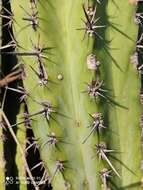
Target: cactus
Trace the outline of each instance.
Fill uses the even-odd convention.
[[[7,55],[16,56],[19,62],[17,66],[22,72],[24,86],[18,83],[16,88],[12,88],[8,86],[5,88],[20,94],[21,111],[24,115],[19,114],[17,120],[17,125],[29,128],[34,132],[34,141],[27,146],[25,151],[21,146],[13,130],[16,124],[12,126],[2,111],[3,117],[14,139],[18,145],[23,158],[26,170],[36,190],[43,189],[45,184],[52,185],[53,190],[90,190],[101,189],[105,190],[114,189],[142,189],[142,170],[141,166],[142,160],[142,130],[143,120],[141,116],[142,112],[142,93],[141,88],[142,66],[140,58],[142,55],[142,35],[139,29],[142,27],[142,13],[137,12],[137,6],[128,1],[106,1],[102,0],[90,1],[75,0],[71,1],[64,0],[20,1],[14,0],[10,2],[12,7],[12,14],[10,14],[8,24],[13,26],[14,34],[12,37],[13,41],[1,47],[2,50],[1,55]],[[42,162],[40,162],[31,169],[26,160],[25,152],[33,146],[39,150]],[[32,175],[32,171],[36,168],[40,169],[42,166],[45,170],[44,174],[39,184],[37,184]],[[4,51],[9,46],[15,49],[13,51]],[[141,119],[141,128],[140,127],[140,117]]]

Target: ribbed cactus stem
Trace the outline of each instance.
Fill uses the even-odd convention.
[[[13,20],[15,28],[16,47],[15,52],[3,51],[2,54],[17,56],[22,63],[22,70],[24,64],[26,76],[24,80],[24,88],[16,89],[17,93],[22,90],[21,102],[25,105],[24,115],[24,119],[19,119],[24,125],[32,128],[35,136],[35,141],[29,147],[34,146],[39,149],[43,165],[45,169],[45,174],[41,182],[49,184],[51,183],[54,190],[74,190],[117,189],[124,189],[141,181],[141,172],[139,165],[142,159],[141,148],[141,131],[139,127],[139,120],[141,113],[141,105],[139,100],[140,84],[137,71],[130,62],[131,55],[143,45],[137,42],[138,30],[138,26],[134,21],[134,16],[136,13],[136,6],[132,5],[127,1],[95,1],[95,3],[89,1],[75,0],[71,1],[63,0],[48,1],[46,0],[38,1],[20,2],[20,7],[16,0],[11,1],[13,12],[10,16],[10,24]],[[111,177],[113,183],[110,182],[109,177]]]

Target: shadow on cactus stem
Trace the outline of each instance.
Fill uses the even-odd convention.
[[[102,64],[103,64],[103,70],[107,72],[103,74],[101,70],[101,77],[103,77],[105,82],[106,82],[107,87],[109,88],[113,86],[112,81],[112,75],[109,74],[112,73],[111,69],[112,68],[108,65],[113,63],[111,63],[112,61],[119,70],[119,72],[124,72],[110,52],[110,50],[114,51],[118,51],[118,47],[111,47],[110,44],[113,40],[109,41],[106,38],[106,29],[107,27],[118,32],[128,40],[134,42],[134,40],[129,36],[127,34],[120,30],[120,28],[117,24],[113,23],[112,22],[112,14],[111,16],[107,15],[106,9],[107,7],[108,1],[102,1],[101,5],[97,5],[97,17],[100,17],[99,24],[100,25],[106,25],[106,27],[101,30],[100,29],[98,35],[102,36],[103,40],[96,38],[93,50]],[[105,123],[106,126],[110,128],[109,122],[111,109],[115,110],[114,109],[114,108],[118,102],[114,102],[114,99],[113,99],[112,103],[113,107],[107,105],[104,101],[105,100],[101,100],[99,108],[103,115]],[[140,183],[136,183],[123,187],[119,187],[121,186],[121,182],[120,181],[115,179],[116,183],[113,184],[114,190],[123,189],[129,189],[137,187],[139,187]],[[134,171],[133,171],[129,168],[120,160],[120,156],[118,156],[118,158],[111,156],[110,157],[115,161],[116,161],[118,168],[122,167],[122,166],[128,170],[128,171],[134,175],[135,175]],[[111,141],[110,140],[112,135],[115,135],[113,134],[107,134],[106,129],[103,137],[102,135],[102,138],[107,140],[108,143],[113,145]],[[120,150],[119,145],[117,140],[116,144]],[[143,76],[142,78],[142,89],[143,87]],[[116,7],[119,6],[113,2]],[[114,94],[111,96],[114,98]],[[118,12],[118,7],[117,10]],[[116,108],[115,111],[116,113]]]
[[[110,179],[109,182],[110,182],[112,186],[112,190],[131,190],[135,188],[140,188],[141,186],[141,182],[137,182],[126,186],[121,187],[117,187],[115,183]]]
[[[110,40],[110,41],[106,39],[106,29],[107,27],[111,27],[113,30],[117,31],[121,34],[126,38],[134,42],[134,40],[129,36],[127,34],[120,30],[118,25],[113,22],[110,21],[115,18],[109,15],[107,15],[106,10],[108,2],[109,1],[103,1],[100,6],[97,4],[97,17],[100,17],[99,24],[99,25],[103,25],[107,26],[103,28],[97,33],[104,39],[102,40],[98,38],[95,39],[94,49],[96,50],[97,48],[98,52],[100,50],[106,51],[105,52],[113,62],[116,66],[121,72],[124,72],[120,66],[118,64],[114,57],[111,55],[110,50],[118,51],[118,48],[116,47],[110,47],[110,43],[111,43],[113,39]],[[113,2],[114,6],[118,9],[116,10],[119,11],[117,3],[113,0]],[[99,6],[100,9],[98,9]],[[101,10],[103,11],[100,11]]]
[[[116,157],[112,155],[110,155],[110,158],[120,163],[120,165],[121,165],[125,168],[131,173],[134,175],[136,175],[136,173],[129,168],[128,167],[127,165],[126,165],[120,160]]]

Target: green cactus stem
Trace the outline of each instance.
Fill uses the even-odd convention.
[[[38,166],[42,165],[45,169],[45,176],[41,182],[46,183],[51,183],[54,190],[72,190],[127,189],[131,188],[136,190],[141,188],[141,182],[142,174],[140,168],[140,164],[142,159],[141,144],[141,130],[139,126],[139,122],[141,113],[141,107],[139,99],[140,87],[140,81],[138,72],[130,62],[130,57],[136,52],[136,44],[138,33],[138,26],[134,21],[134,17],[137,7],[131,4],[127,1],[88,1],[76,0],[70,1],[64,0],[46,1],[48,0],[36,1],[19,1],[13,0],[11,2],[14,18],[13,22],[14,26],[16,43],[15,44],[15,52],[3,52],[3,54],[17,56],[19,63],[24,64],[26,75],[24,79],[24,89],[18,88],[16,92],[22,91],[22,102],[28,106],[29,112],[25,112],[27,117],[24,123],[31,122],[31,126],[35,136],[35,144],[39,151],[43,162]],[[24,122],[19,117],[19,121]]]

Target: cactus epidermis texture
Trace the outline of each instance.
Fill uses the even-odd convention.
[[[36,138],[45,169],[47,170],[49,183],[51,182],[54,190],[64,190],[68,189],[73,190],[85,190],[106,189],[110,187],[112,189],[128,189],[128,187],[133,187],[133,189],[140,189],[141,173],[140,169],[141,155],[141,147],[139,121],[141,109],[140,107],[139,96],[140,85],[138,73],[130,63],[130,56],[135,52],[138,27],[134,22],[134,16],[136,7],[123,0],[119,1],[100,1],[91,2],[79,0],[71,0],[73,1],[61,0],[22,1],[13,0],[11,2],[15,20],[14,23],[15,37],[19,45],[16,50],[19,61],[23,63],[26,71],[26,77],[24,80],[24,87],[28,93],[27,97],[23,100],[28,106],[31,117],[31,126]],[[108,183],[108,176],[112,176]]]

